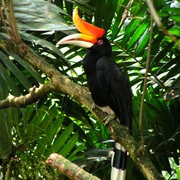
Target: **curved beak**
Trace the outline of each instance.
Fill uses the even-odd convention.
[[[70,44],[73,45],[82,47],[87,48],[89,48],[94,45],[93,44],[91,41],[93,41],[94,37],[86,35],[87,34],[82,34],[78,33],[80,34],[73,34],[65,37],[59,41],[58,42],[56,45]]]
[[[59,41],[57,44],[57,45],[68,44],[74,45],[82,47],[89,48],[95,43],[96,43],[98,38],[103,37],[104,33],[105,35],[105,30],[101,28],[95,26],[81,19],[78,14],[78,8],[76,7],[73,13],[73,17],[72,18],[74,23],[76,27],[79,31],[81,33],[75,34],[74,34],[67,36]]]

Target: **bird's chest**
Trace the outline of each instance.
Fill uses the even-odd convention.
[[[91,63],[83,62],[83,68],[84,68],[88,83],[89,89],[91,93],[91,95],[95,103],[96,104],[100,106],[105,106],[107,104],[105,100],[104,95],[101,88],[100,88],[97,78],[97,74],[96,63]]]
[[[96,66],[95,62],[94,64],[89,64],[91,63],[84,62],[83,65],[84,70],[87,78],[89,89],[90,87],[91,94],[93,90],[93,92],[101,91],[99,89],[98,81],[97,80],[97,73]]]

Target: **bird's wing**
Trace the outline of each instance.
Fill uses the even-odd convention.
[[[109,106],[115,113],[120,121],[120,123],[127,126],[131,129],[131,97],[131,92],[129,82],[127,78],[121,71],[115,62],[114,62],[108,57],[104,57],[99,59],[96,65],[97,76],[97,80],[102,93],[103,93]],[[127,151],[119,143],[115,142],[114,152],[112,158],[112,164],[111,179],[114,180],[121,179],[125,180],[126,169],[127,155]]]
[[[103,57],[98,60],[96,67],[97,73],[97,79],[99,86],[104,94],[104,95],[109,106],[115,113],[119,119],[121,124],[125,125],[131,128],[131,118],[132,115],[131,108],[132,110],[131,93],[130,86],[128,78],[123,74],[117,64],[108,57]]]

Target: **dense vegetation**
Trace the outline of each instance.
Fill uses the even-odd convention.
[[[148,155],[157,169],[167,179],[175,179],[180,176],[179,162],[180,126],[179,120],[180,114],[180,82],[179,77],[180,63],[179,42],[180,30],[179,9],[180,1],[160,0],[154,2],[156,12],[155,17],[159,17],[163,26],[157,26],[152,11],[150,11],[146,2],[142,0],[119,0],[115,1],[109,0],[74,0],[56,0],[52,2],[41,0],[14,0],[13,6],[20,37],[33,52],[49,64],[49,68],[54,67],[78,85],[87,86],[86,77],[82,68],[81,61],[87,50],[72,46],[56,47],[57,41],[66,35],[76,31],[72,23],[71,17],[74,7],[78,5],[80,13],[86,21],[91,22],[107,31],[106,35],[113,47],[113,59],[130,78],[133,94],[133,137],[139,142],[143,142]],[[37,98],[32,98],[32,102],[25,104],[21,107],[11,107],[11,98],[24,96],[34,91],[32,87],[49,84],[51,78],[47,72],[40,70],[31,63],[25,60],[18,50],[7,46],[13,41],[13,34],[8,33],[10,28],[8,16],[8,2],[2,0],[1,5],[0,38],[0,158],[0,166],[1,176],[8,178],[33,179],[44,178],[53,179],[61,176],[58,172],[45,164],[45,160],[51,153],[56,152],[79,165],[83,165],[86,170],[104,179],[109,179],[110,169],[110,161],[109,152],[113,146],[111,139],[111,134],[105,126],[97,120],[82,102],[75,100],[70,94],[52,90],[48,91]],[[143,175],[133,161],[129,159],[128,170],[128,179],[144,179]],[[3,100],[10,101],[9,105],[5,105]]]

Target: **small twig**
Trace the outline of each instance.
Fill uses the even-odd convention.
[[[5,13],[6,17],[8,20],[9,22],[9,15],[7,10],[5,1],[3,0],[2,1],[2,7]]]
[[[5,5],[2,0],[2,4],[4,5],[1,7],[1,9],[0,9],[1,19],[4,26],[7,34],[8,34],[9,38],[11,35],[8,29],[5,19],[4,19],[4,12],[6,12],[6,9],[5,8],[7,7]],[[7,18],[7,15],[6,15],[6,18]],[[7,13],[6,14],[7,14]]]
[[[5,173],[5,180],[9,180],[11,175],[12,169],[11,170],[13,159],[14,158],[11,158],[8,163],[6,167],[7,169]]]
[[[164,35],[169,36],[173,42],[177,44],[177,45],[180,50],[180,44],[178,43],[178,39],[173,35],[168,32],[169,31],[165,29],[160,19],[160,18],[157,13],[153,4],[153,0],[148,0],[146,1],[148,6],[150,10],[151,15],[154,20],[156,23],[159,29],[163,31]]]
[[[14,16],[13,0],[7,0],[7,4],[8,8],[7,9],[6,4],[4,0],[2,0],[2,4],[1,13],[2,21],[4,25],[7,32],[7,33],[14,42],[19,43],[21,40],[19,32],[17,27],[15,15]],[[5,12],[5,16],[9,25],[10,29],[10,30],[8,29],[4,18],[3,11]]]
[[[46,161],[47,164],[57,169],[63,174],[70,178],[70,179],[81,180],[101,180],[98,177],[94,176],[86,171],[75,164],[71,162],[65,158],[61,155],[54,153],[50,155]]]
[[[134,1],[135,0],[130,0],[127,6],[126,6],[124,11],[122,15],[122,18],[119,24],[118,28],[120,28],[125,19],[127,18],[129,10],[132,5]]]
[[[143,92],[141,100],[140,108],[139,119],[139,129],[141,137],[141,147],[143,151],[144,149],[144,140],[143,125],[143,110],[145,95],[146,94],[147,80],[148,74],[150,61],[151,49],[152,40],[153,34],[153,20],[151,16],[151,21],[150,36],[148,48],[148,51],[146,63],[146,71],[144,81],[143,88]]]
[[[12,41],[13,40],[17,43],[19,43],[21,40],[19,32],[17,27],[16,20],[14,13],[13,2],[13,0],[8,0],[9,15],[9,22],[11,34]]]

